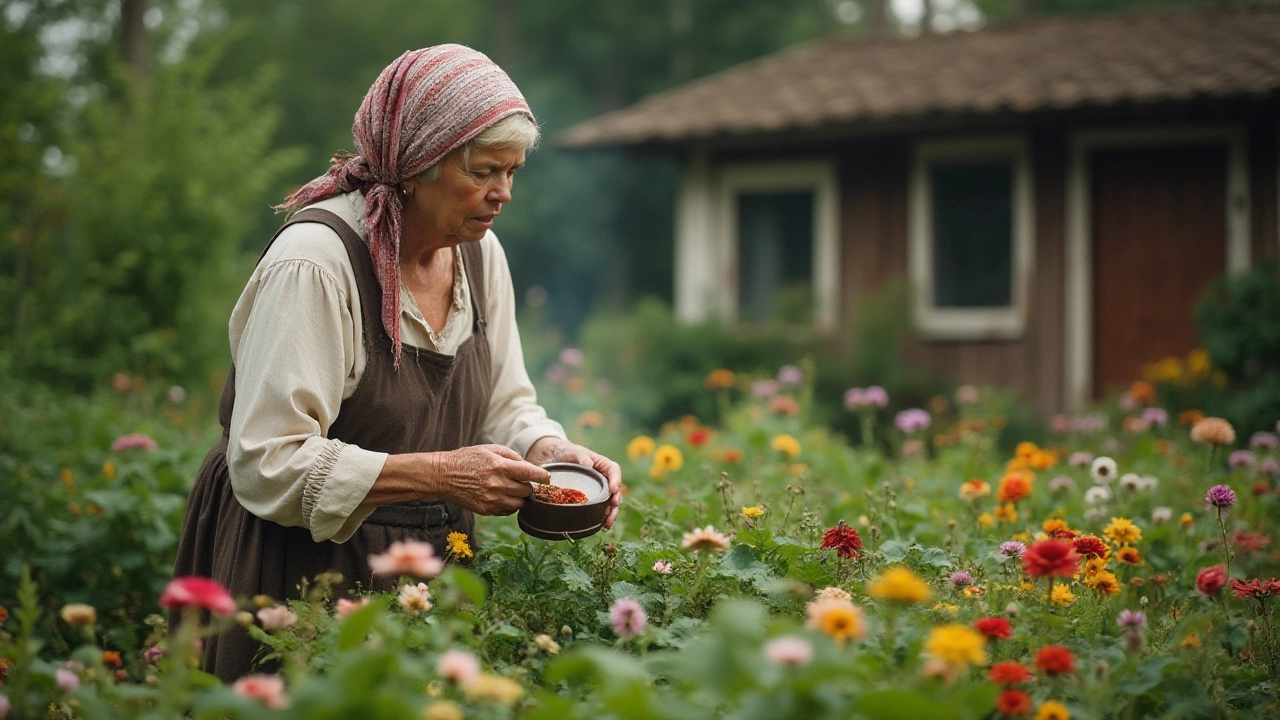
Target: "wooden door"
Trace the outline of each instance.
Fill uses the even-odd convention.
[[[1093,391],[1096,399],[1139,380],[1143,365],[1170,355],[1184,355],[1198,345],[1191,311],[1210,280],[1224,272],[1226,265],[1226,147],[1216,145],[1094,151],[1090,158],[1093,243]]]

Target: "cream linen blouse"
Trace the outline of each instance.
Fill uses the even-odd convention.
[[[236,371],[236,394],[228,447],[230,477],[237,500],[253,514],[286,526],[308,527],[315,541],[346,542],[373,510],[358,508],[381,471],[388,455],[326,437],[343,400],[352,395],[360,381],[366,363],[359,292],[344,244],[328,227],[306,222],[284,230],[252,274],[230,317],[230,348]],[[491,231],[481,240],[488,309],[487,335],[491,346],[493,391],[484,420],[481,441],[504,445],[525,456],[535,441],[544,436],[565,437],[564,431],[540,406],[525,367],[515,316],[514,291],[505,253]],[[412,293],[401,285],[401,342],[452,356],[472,333],[471,300],[460,251],[455,248],[454,298],[444,327],[436,334],[424,319]],[[314,204],[345,219],[364,240],[364,199],[357,191]]]

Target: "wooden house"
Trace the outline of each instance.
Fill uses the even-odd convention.
[[[1280,5],[1270,3],[1021,19],[975,31],[915,37],[831,37],[734,67],[574,126],[558,139],[567,148],[619,147],[670,154],[682,171],[676,210],[674,279],[676,315],[687,322],[716,316],[729,322],[767,315],[780,292],[797,283],[809,287],[814,323],[836,332],[860,305],[894,278],[910,280],[914,322],[907,358],[943,369],[959,381],[1015,387],[1045,413],[1074,409],[1137,378],[1144,363],[1193,349],[1197,341],[1190,310],[1210,280],[1280,254]]]

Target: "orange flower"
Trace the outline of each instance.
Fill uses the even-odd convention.
[[[1007,689],[998,698],[995,706],[996,710],[1006,716],[1015,717],[1029,714],[1032,709],[1032,699],[1026,692],[1014,689]]]
[[[104,651],[102,655],[103,664],[116,667],[121,666],[122,660],[119,651]]]
[[[800,407],[798,402],[793,398],[784,395],[780,395],[773,398],[770,404],[770,409],[774,414],[794,416],[799,414]]]
[[[1151,405],[1155,403],[1156,399],[1156,394],[1152,385],[1144,381],[1135,381],[1129,391],[1130,397],[1137,402],[1146,405]]]
[[[1204,419],[1205,417],[1204,413],[1197,409],[1190,409],[1180,413],[1178,417],[1179,426],[1192,426]]]
[[[997,492],[997,499],[1002,503],[1012,503],[1026,498],[1031,492],[1032,483],[1030,473],[1014,471],[1006,474],[1000,482]]]
[[[995,662],[989,669],[989,679],[994,683],[1005,686],[1017,684],[1029,681],[1032,677],[1030,671],[1024,666],[1017,662],[1011,661]]]
[[[733,387],[735,383],[735,374],[728,369],[720,368],[713,371],[707,375],[705,382],[707,388],[711,390],[728,389]]]
[[[736,448],[726,448],[723,453],[723,460],[728,463],[735,464],[741,461],[743,457],[743,454],[741,450]]]
[[[1048,675],[1058,675],[1072,672],[1074,668],[1074,656],[1066,647],[1059,645],[1048,645],[1041,648],[1037,653],[1034,660],[1035,666]]]
[[[1031,544],[1023,556],[1024,570],[1029,577],[1059,576],[1072,577],[1079,571],[1080,557],[1073,548],[1072,544],[1062,540],[1048,539]]]
[[[589,410],[580,413],[577,419],[578,426],[585,429],[598,427],[602,425],[603,421],[603,417],[599,412]]]

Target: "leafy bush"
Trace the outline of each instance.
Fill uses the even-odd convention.
[[[1223,276],[1213,283],[1195,309],[1195,317],[1203,346],[1215,366],[1225,373],[1228,384],[1219,397],[1204,409],[1230,418],[1245,432],[1274,428],[1275,419],[1280,416],[1280,265],[1271,260],[1244,274]]]

